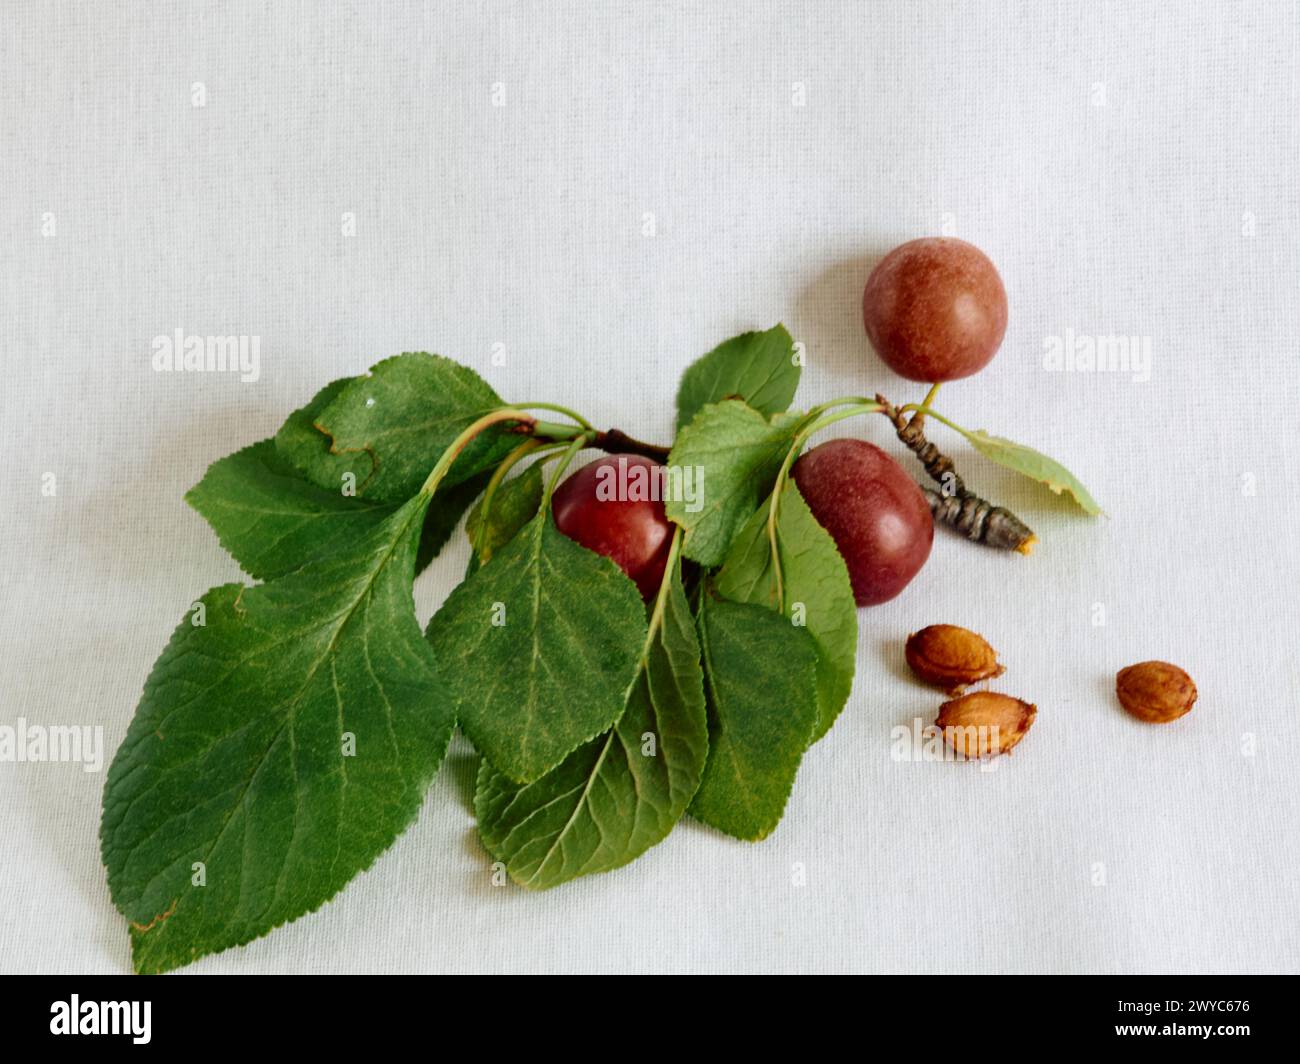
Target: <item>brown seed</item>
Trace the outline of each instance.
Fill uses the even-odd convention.
[[[1008,752],[1021,741],[1036,717],[1036,706],[1004,694],[987,691],[976,691],[943,703],[935,724],[942,732],[948,745],[966,758],[975,758]]]
[[[996,661],[996,653],[989,643],[977,633],[955,625],[942,624],[929,626],[909,636],[905,648],[906,660],[913,672],[921,679],[951,692],[958,691],[969,684],[1001,675],[1006,670]]]
[[[1180,667],[1161,661],[1148,661],[1123,668],[1117,675],[1116,689],[1119,700],[1125,710],[1139,719],[1149,723],[1166,723],[1174,720],[1189,712],[1197,698],[1197,690],[1190,676]]]

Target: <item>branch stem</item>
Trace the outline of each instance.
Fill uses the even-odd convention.
[[[1003,507],[995,506],[968,489],[956,471],[952,460],[925,437],[923,426],[924,417],[928,415],[963,435],[964,430],[928,406],[937,388],[937,384],[922,404],[909,404],[896,408],[879,396],[884,412],[894,426],[898,437],[920,460],[929,476],[941,486],[941,491],[922,488],[935,522],[948,525],[974,541],[992,547],[1029,554],[1037,540],[1032,530],[1012,512]]]
[[[583,436],[589,437],[588,446],[613,454],[627,453],[636,454],[661,462],[666,462],[670,452],[670,447],[640,441],[615,428],[604,431],[597,431],[587,426],[580,427],[543,421],[533,421],[515,427],[510,431],[556,442],[567,442]]]

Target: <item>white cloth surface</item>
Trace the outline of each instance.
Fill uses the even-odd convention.
[[[688,822],[631,867],[538,894],[493,887],[467,802],[469,749],[456,744],[414,828],[326,908],[246,947],[201,960],[191,972],[632,971],[1214,972],[1300,970],[1297,598],[1300,285],[1300,15],[1291,3],[981,3],[534,5],[56,4],[8,3],[0,27],[0,328],[3,466],[0,721],[103,725],[107,760],[123,736],[151,664],[191,600],[239,571],[182,496],[214,459],[266,435],[322,384],[403,350],[433,350],[475,365],[509,400],[559,401],[640,437],[667,440],[680,370],[727,335],[784,321],[809,352],[798,405],[850,394],[920,397],[869,353],[860,323],[859,294],[872,262],[901,240],[944,231],[976,242],[1002,269],[1012,309],[1005,344],[987,372],[944,389],[939,406],[955,420],[1027,442],[1065,461],[1110,514],[1094,521],[940,432],[975,488],[1021,512],[1043,540],[1032,559],[1004,557],[938,531],[930,563],[900,598],[862,613],[856,689],[836,728],[806,756],[784,822],[767,842],[743,845]],[[22,972],[129,971],[127,929],[109,900],[96,841],[104,776],[68,764],[0,764],[0,969]],[[894,759],[891,727],[933,717],[939,698],[908,678],[900,649],[908,631],[943,620],[984,632],[1009,668],[997,686],[1039,704],[1034,730],[999,770]],[[1143,726],[1122,714],[1112,694],[1116,669],[1154,656],[1184,664],[1201,689],[1192,715],[1169,727]],[[175,332],[261,337],[261,379],[151,370],[152,338]],[[1151,376],[1045,369],[1050,336],[1148,337]],[[464,569],[462,541],[416,583],[416,610],[425,621]],[[897,448],[881,418],[843,429]]]

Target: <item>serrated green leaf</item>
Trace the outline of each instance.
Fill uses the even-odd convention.
[[[291,572],[358,540],[394,513],[394,506],[342,495],[311,483],[278,454],[273,440],[267,439],[212,463],[201,481],[185,495],[186,501],[210,523],[221,543],[247,573],[265,581]]]
[[[711,597],[707,589],[701,597],[698,626],[704,666],[709,719],[709,756],[703,779],[689,810],[694,817],[733,837],[755,841],[766,837],[781,820],[801,759],[814,734],[818,718],[815,647],[809,634],[768,609]]]
[[[273,440],[267,439],[221,459],[211,465],[202,480],[185,495],[186,501],[210,523],[221,543],[247,573],[261,580],[275,579],[351,545],[398,510],[395,505],[345,495],[316,486],[282,457]],[[469,505],[485,486],[490,471],[451,489],[440,489],[428,509],[418,550],[417,571],[423,569],[445,544]]]
[[[677,395],[677,430],[687,425],[704,406],[737,396],[766,417],[785,411],[793,400],[801,376],[801,366],[794,361],[794,342],[785,327],[779,324],[770,330],[743,333],[726,341],[694,362],[684,373]]]
[[[699,650],[690,609],[675,573],[661,624],[653,634],[619,722],[613,729],[570,754],[559,766],[532,783],[521,786],[510,781],[484,760],[480,767],[475,804],[483,844],[496,859],[504,862],[512,880],[529,889],[545,889],[584,875],[612,870],[627,864],[666,837],[683,814],[700,783],[708,752],[708,733]],[[653,753],[646,754],[648,736],[653,742]]]
[[[784,616],[804,626],[813,639],[817,656],[818,722],[813,741],[821,738],[830,728],[850,695],[856,663],[857,637],[857,610],[847,568],[830,534],[816,521],[792,479],[787,481],[778,508],[776,535],[782,574]],[[738,534],[715,582],[718,593],[731,600],[777,609],[776,576],[767,526],[769,507],[765,502]]]
[[[366,374],[344,384],[312,419],[315,427],[329,438],[326,453],[309,454],[306,449],[293,459],[313,481],[324,487],[338,486],[340,456],[353,463],[361,456],[369,461],[370,474],[358,488],[358,494],[393,502],[402,502],[419,491],[427,475],[457,436],[475,420],[505,403],[474,370],[443,357],[425,353],[406,353],[379,362]],[[520,441],[494,425],[475,438],[458,457],[442,483],[450,488],[496,465]]]
[[[675,498],[666,501],[667,516],[687,529],[683,547],[683,555],[706,566],[715,566],[723,562],[734,536],[771,489],[778,470],[793,440],[800,418],[779,413],[770,421],[741,401],[729,400],[704,407],[688,426],[680,431],[669,457],[670,467],[700,469],[703,478],[699,489],[703,504],[693,512],[687,499]]]
[[[471,511],[466,522],[466,532],[472,546],[469,575],[476,571],[483,559],[489,558],[515,536],[538,512],[543,496],[542,466],[535,462],[522,473],[500,484],[493,496],[486,523],[483,518],[481,500]]]
[[[252,939],[316,909],[372,863],[414,819],[448,744],[453,725],[452,701],[412,612],[411,580],[426,496],[409,502],[347,550],[256,588],[224,584],[203,596],[203,625],[194,613],[182,623],[153,669],[134,719],[108,773],[101,830],[102,851],[114,903],[130,922],[135,969],[158,973]]]
[[[455,692],[461,728],[498,771],[517,782],[532,782],[559,764],[569,753],[612,726],[623,711],[625,695],[634,678],[647,629],[643,603],[635,585],[611,561],[577,544],[556,530],[548,509],[534,517],[493,559],[456,588],[430,622],[427,634]]]
[[[347,491],[350,497],[362,497],[374,470],[372,456],[366,452],[343,454],[331,454],[329,437],[315,426],[315,422],[320,415],[356,377],[347,377],[333,381],[320,390],[307,404],[291,413],[274,437],[277,453],[313,484],[336,495],[343,495]]]
[[[1090,516],[1101,515],[1103,511],[1087,490],[1072,473],[1055,460],[1027,446],[1001,437],[993,436],[982,430],[968,430],[954,426],[980,453],[997,463],[1045,485],[1056,494],[1067,493]]]

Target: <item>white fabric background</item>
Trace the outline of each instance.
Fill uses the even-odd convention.
[[[767,843],[743,845],[688,823],[632,867],[537,895],[493,887],[466,802],[468,751],[457,745],[415,828],[330,906],[256,943],[197,963],[190,971],[1294,971],[1300,968],[1297,598],[1300,285],[1300,14],[1295,3],[1026,3],[652,5],[624,14],[611,5],[548,4],[453,15],[442,5],[7,5],[0,19],[0,343],[3,353],[0,722],[101,723],[110,756],[124,733],[150,666],[192,598],[239,572],[182,496],[213,459],[268,434],[321,384],[405,349],[437,350],[478,367],[509,399],[567,402],[604,425],[667,440],[679,371],[727,335],[783,320],[810,351],[799,404],[850,393],[918,397],[866,350],[857,300],[872,262],[900,240],[948,230],[985,248],[1005,276],[1012,315],[1003,351],[982,376],[947,388],[940,404],[956,420],[1022,439],[1067,462],[1111,514],[1097,522],[951,443],[974,486],[1026,515],[1044,541],[1032,560],[1006,558],[938,532],[930,564],[899,600],[862,613],[856,692],[832,734],[807,756],[784,822]],[[70,765],[0,765],[0,967],[14,971],[128,971],[127,933],[109,900],[96,847],[102,777]],[[1039,721],[1000,770],[892,760],[889,728],[933,713],[938,699],[908,679],[900,654],[906,633],[937,620],[964,623],[990,636],[1010,668],[1000,686],[1039,703]],[[1165,729],[1128,720],[1111,695],[1115,670],[1152,656],[1184,663],[1201,688],[1195,712]],[[151,338],[175,331],[261,336],[261,381],[150,370]],[[1045,371],[1044,338],[1065,332],[1150,336],[1152,378]],[[416,586],[417,612],[427,619],[463,568],[461,543]],[[884,421],[850,428],[890,446]],[[356,212],[356,236],[341,236],[342,213]]]

